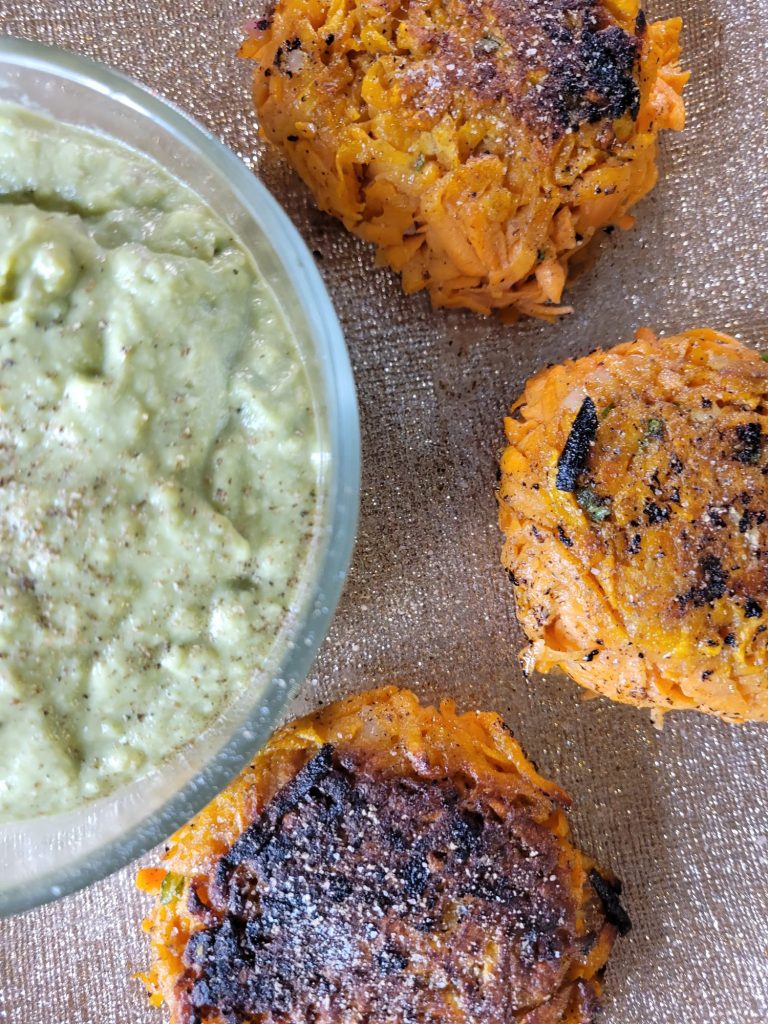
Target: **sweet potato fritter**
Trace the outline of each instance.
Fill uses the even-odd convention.
[[[426,1024],[438,1021],[474,1024],[589,1024],[599,1001],[600,976],[617,933],[630,927],[615,884],[571,844],[564,810],[569,798],[539,776],[495,714],[457,714],[452,703],[424,709],[412,693],[389,687],[331,705],[278,731],[240,778],[172,839],[162,868],[142,870],[138,885],[159,898],[147,921],[156,960],[146,980],[157,1002],[167,1001],[173,1024]]]
[[[559,667],[588,690],[662,713],[671,709],[697,709],[733,721],[768,719],[768,367],[758,353],[712,330],[695,330],[661,340],[645,329],[632,342],[545,370],[529,382],[506,422],[508,446],[501,459],[500,524],[505,536],[502,560],[513,578],[518,616],[531,644],[523,660],[543,672]]]
[[[637,0],[409,0],[277,0],[272,13],[254,23],[240,53],[257,61],[253,94],[263,133],[291,161],[323,209],[340,218],[348,229],[377,245],[380,260],[401,274],[406,293],[427,289],[435,306],[466,307],[485,314],[495,310],[550,317],[568,310],[560,304],[571,258],[605,225],[631,226],[628,210],[655,185],[657,136],[661,129],[683,127],[682,88],[688,76],[678,68],[680,20],[648,24]]]

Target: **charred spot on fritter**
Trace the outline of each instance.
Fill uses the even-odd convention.
[[[762,446],[762,429],[760,423],[752,422],[738,425],[735,431],[736,438],[733,453],[734,460],[741,463],[754,464],[758,462],[761,454]]]
[[[573,492],[576,488],[579,477],[586,467],[590,449],[594,442],[598,427],[598,422],[595,404],[590,397],[586,396],[574,420],[565,445],[559,457],[557,464],[556,487],[561,491]]]
[[[753,598],[749,598],[745,604],[744,613],[746,618],[759,618],[762,614],[762,606]]]
[[[413,80],[423,78],[423,89],[433,96],[440,90],[447,100],[454,89],[468,88],[483,101],[490,103],[504,102],[514,114],[545,139],[554,142],[568,132],[604,119],[614,120],[628,112],[632,118],[637,117],[640,95],[636,72],[644,28],[633,34],[615,24],[598,0],[548,0],[534,5],[527,0],[494,0],[481,14],[470,5],[465,22],[451,33],[437,34],[432,38],[433,59],[414,71]]]
[[[612,882],[607,879],[596,870],[592,870],[589,875],[590,882],[603,903],[608,921],[615,925],[621,935],[627,934],[632,928],[631,921],[620,900],[623,885],[618,881]]]
[[[533,124],[546,125],[554,139],[584,123],[593,123],[604,118],[617,119],[628,111],[633,118],[637,116],[640,94],[635,71],[643,33],[632,35],[616,25],[607,24],[606,10],[594,0],[552,0],[542,5],[520,4],[512,0],[497,0],[496,10],[520,5],[532,13],[532,32],[524,37],[524,55],[528,63],[528,75],[543,67],[549,69],[546,77],[527,91],[522,102],[524,116]]]
[[[684,606],[690,603],[695,609],[707,604],[712,604],[726,593],[728,579],[720,558],[713,554],[708,554],[698,561],[698,582],[679,598],[680,603]]]
[[[650,525],[657,525],[666,521],[669,517],[670,513],[668,508],[659,505],[651,500],[647,500],[644,506],[644,513]]]
[[[525,805],[508,805],[450,781],[372,774],[327,744],[273,799],[218,864],[205,913],[206,927],[191,936],[184,957],[186,968],[178,989],[190,1023],[216,1012],[233,1024],[272,1014],[296,1021],[311,1021],[317,1007],[333,1005],[333,1019],[346,1021],[437,1020],[449,985],[468,1024],[497,1019],[499,1006],[532,1003],[558,981],[573,942],[574,900],[567,888],[568,872],[560,865],[558,838],[528,816]],[[597,900],[591,910],[596,938],[607,916],[622,928],[619,912],[607,904],[603,918]]]

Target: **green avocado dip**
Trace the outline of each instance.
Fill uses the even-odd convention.
[[[310,386],[293,336],[251,257],[204,201],[151,160],[113,142],[6,104],[0,106],[0,822],[68,810],[141,776],[205,730],[225,707],[259,681],[295,608],[316,532],[319,436]]]

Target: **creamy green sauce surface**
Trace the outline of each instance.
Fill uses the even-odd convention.
[[[296,595],[315,525],[318,440],[310,388],[293,338],[252,260],[202,200],[148,159],[100,137],[51,122],[16,107],[0,104],[0,822],[65,810],[132,780],[202,732],[262,669]]]

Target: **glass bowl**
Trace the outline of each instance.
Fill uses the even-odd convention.
[[[109,795],[69,812],[0,826],[0,915],[15,913],[58,897],[106,876],[170,835],[232,779],[273,730],[287,704],[305,678],[327,630],[341,592],[353,546],[359,501],[360,435],[353,376],[339,322],[308,249],[275,199],[232,152],[177,110],[127,78],[95,62],[52,48],[7,37],[0,39],[0,101],[12,101],[74,125],[95,130],[150,156],[198,193],[231,228],[254,257],[296,337],[311,383],[320,429],[320,523],[313,556],[308,559],[287,630],[277,645],[268,670],[200,739],[172,755],[160,768]]]

